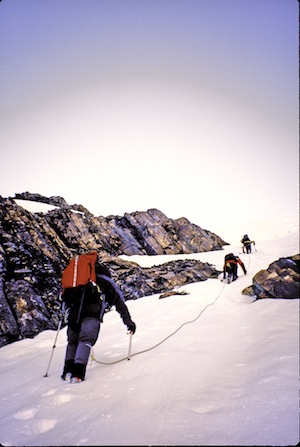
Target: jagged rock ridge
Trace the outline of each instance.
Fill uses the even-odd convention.
[[[135,299],[155,293],[164,292],[181,285],[217,276],[220,272],[216,271],[214,266],[198,261],[178,261],[147,269],[130,262],[121,260],[118,256],[140,254],[146,255],[192,253],[222,249],[227,243],[215,234],[190,223],[186,218],[173,220],[166,217],[161,211],[154,209],[143,212],[136,212],[122,216],[95,217],[81,205],[68,205],[62,197],[46,198],[38,194],[24,193],[11,198],[0,198],[0,340],[0,346],[4,345],[25,337],[32,337],[43,330],[57,328],[60,315],[60,303],[58,299],[60,288],[61,271],[67,264],[68,260],[76,254],[96,249],[108,265],[114,278],[122,290],[126,299]],[[31,200],[49,204],[57,207],[46,213],[32,213],[17,204],[14,199]]]

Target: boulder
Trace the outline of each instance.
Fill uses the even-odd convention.
[[[299,272],[300,254],[295,255],[282,258],[270,264],[266,270],[259,271],[253,278],[253,284],[245,289],[241,292],[246,295],[254,296],[258,299],[269,298],[282,298],[287,299],[300,298],[300,277]]]

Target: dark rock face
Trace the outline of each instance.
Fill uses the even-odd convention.
[[[186,219],[181,218],[176,220],[169,219],[160,211],[153,209],[143,212],[126,213],[123,217],[118,216],[98,217],[77,212],[62,207],[48,212],[44,218],[49,225],[67,246],[78,251],[97,250],[104,254],[121,255],[151,255],[192,253],[223,249],[221,248],[227,243],[218,236],[191,223]]]
[[[257,299],[268,298],[282,298],[291,299],[300,297],[300,276],[299,272],[300,258],[300,254],[283,258],[282,258],[270,264],[266,270],[262,270],[255,275],[253,279],[253,284],[245,289],[241,292],[246,295],[256,296]]]
[[[227,243],[218,236],[191,223],[185,218],[173,220],[168,218],[159,210],[153,209],[143,212],[136,212],[122,216],[96,217],[80,205],[68,205],[62,197],[46,197],[28,193],[16,194],[15,199],[32,200],[52,205],[58,207],[46,213],[32,213],[17,205],[13,198],[0,198],[0,347],[20,339],[33,336],[46,329],[56,329],[61,318],[59,297],[61,273],[71,257],[90,250],[97,250],[109,268],[114,278],[123,292],[126,299],[136,299],[147,295],[169,291],[181,285],[204,280],[219,274],[212,265],[192,260],[178,261],[150,268],[142,268],[135,263],[121,260],[118,255],[146,255],[192,253],[222,249]]]
[[[81,205],[68,205],[62,197],[45,197],[27,192],[15,195],[15,199],[32,200],[57,207],[47,213],[30,213],[15,202],[13,198],[0,198],[0,347],[23,338],[33,337],[45,329],[57,329],[61,317],[61,304],[59,300],[61,273],[72,256],[91,250],[97,250],[102,260],[108,267],[113,277],[123,292],[126,300],[136,299],[157,293],[168,294],[162,296],[171,296],[182,285],[217,277],[221,272],[216,270],[214,266],[194,260],[179,260],[144,269],[135,263],[122,260],[119,256],[123,254],[130,255],[185,254],[216,250],[221,250],[227,243],[215,234],[190,223],[186,218],[171,220],[156,208],[143,212],[135,212],[121,216],[95,217]],[[268,269],[260,272],[253,278],[253,284],[242,292],[260,298],[299,298],[299,255],[281,259],[270,265]]]
[[[137,299],[141,297],[172,290],[177,288],[185,284],[196,282],[204,281],[209,278],[217,278],[221,272],[215,269],[214,265],[195,260],[184,260],[172,261],[161,265],[148,268],[143,268],[133,262],[128,262],[116,257],[102,257],[102,261],[109,267],[113,278],[116,281],[123,292],[126,299]]]

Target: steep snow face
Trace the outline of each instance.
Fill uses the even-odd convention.
[[[237,281],[229,285],[214,279],[181,287],[188,294],[159,299],[159,294],[128,302],[130,313],[138,327],[131,341],[117,312],[112,311],[105,315],[99,338],[94,347],[85,382],[71,385],[60,380],[66,343],[66,330],[43,332],[33,339],[22,340],[0,349],[1,374],[0,389],[0,443],[5,446],[24,445],[28,446],[71,445],[241,445],[296,445],[299,441],[299,300],[268,299],[256,301],[241,294],[242,290],[251,284],[253,276],[279,257],[295,254],[299,251],[299,235],[291,221],[290,230],[285,226],[276,228],[277,237],[260,239],[259,228],[252,234],[250,226],[235,235],[232,244],[224,250],[194,255],[204,262],[211,262],[218,268],[222,267],[225,254],[230,251],[241,252],[240,235],[246,233],[258,242],[252,255],[239,254],[249,272],[245,276],[240,269]],[[130,257],[145,266],[176,258],[172,256],[156,257]],[[48,378],[44,376],[49,366]],[[263,221],[260,229],[266,229]]]

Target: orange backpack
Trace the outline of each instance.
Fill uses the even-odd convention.
[[[62,275],[61,281],[63,290],[80,286],[88,284],[91,281],[96,282],[95,264],[97,260],[97,252],[89,252],[84,254],[77,256],[71,260],[67,267],[63,270]]]

